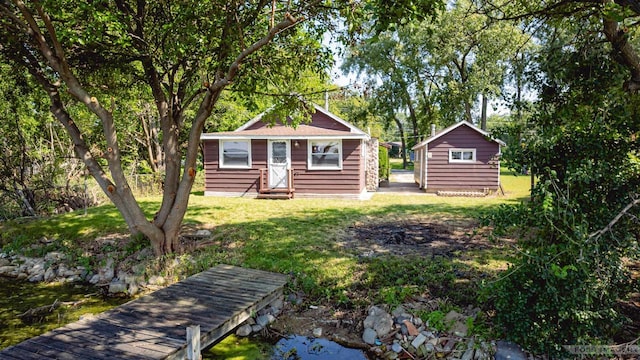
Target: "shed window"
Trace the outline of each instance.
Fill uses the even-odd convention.
[[[250,140],[220,140],[220,168],[251,168],[251,145]]]
[[[308,169],[325,170],[340,170],[342,167],[342,148],[340,140],[310,140],[308,143],[309,148]]]
[[[476,161],[476,149],[449,149],[449,162],[460,163],[472,163]]]

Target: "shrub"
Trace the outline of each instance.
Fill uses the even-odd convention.
[[[389,153],[387,148],[380,146],[378,151],[379,161],[379,178],[382,182],[382,180],[388,180],[390,177],[390,172],[391,168],[389,158]]]
[[[580,211],[579,203],[549,190],[554,185],[550,182],[538,186],[534,202],[511,209],[501,208],[492,216],[487,217],[497,224],[496,228],[524,225],[527,231],[518,243],[519,256],[499,280],[487,289],[493,300],[496,313],[495,322],[505,330],[506,336],[534,353],[545,353],[560,357],[564,345],[589,345],[609,341],[622,323],[622,318],[616,311],[616,302],[630,291],[632,282],[622,266],[622,259],[631,252],[637,252],[637,245],[630,234],[634,233],[631,223],[620,223],[620,229],[610,229],[604,232],[593,231],[588,221],[589,215]],[[516,221],[505,214],[519,215]],[[523,211],[522,206],[529,206],[531,211]]]

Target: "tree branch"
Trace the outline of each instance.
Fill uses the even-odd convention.
[[[608,231],[611,231],[615,224],[635,206],[640,204],[640,197],[631,202],[614,217],[605,228],[598,230],[593,233],[589,235],[589,239],[594,238],[598,238]]]

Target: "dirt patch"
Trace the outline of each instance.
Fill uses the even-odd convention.
[[[341,246],[354,251],[363,256],[391,255],[402,256],[410,255],[431,256],[445,256],[450,257],[460,251],[489,249],[495,245],[481,235],[477,229],[477,224],[471,221],[454,219],[440,219],[416,216],[412,218],[388,220],[370,219],[356,223],[347,229],[347,234],[341,242]]]
[[[465,251],[489,249],[500,246],[486,239],[473,221],[448,218],[444,219],[430,216],[416,215],[400,218],[389,218],[382,220],[373,217],[361,220],[349,227],[339,236],[338,245],[351,252],[363,257],[390,256],[420,256],[424,257],[443,256],[447,257],[464,256]],[[304,302],[298,306],[288,306],[272,327],[276,334],[293,334],[305,336],[312,336],[314,329],[322,328],[322,336],[330,339],[349,347],[365,347],[361,337],[363,331],[362,322],[367,315],[365,308],[356,308],[342,309],[326,303],[319,306],[308,307]],[[350,289],[350,298],[364,300],[368,289]],[[433,297],[429,297],[424,301],[437,304],[447,302]],[[437,306],[430,310],[437,310]],[[362,290],[362,295],[357,291]]]
[[[310,337],[314,337],[314,329],[322,329],[321,336],[322,337],[335,341],[347,347],[367,349],[368,347],[362,342],[361,335],[363,330],[362,323],[366,316],[365,310],[353,310],[346,311],[334,309],[328,306],[315,306],[304,309],[292,307],[288,306],[269,329],[272,337],[279,337],[290,334]]]

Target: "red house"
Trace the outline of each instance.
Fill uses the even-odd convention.
[[[319,106],[315,106],[315,110],[310,123],[299,125],[295,128],[278,123],[272,126],[261,121],[262,116],[258,116],[234,131],[202,134],[201,139],[204,150],[205,195],[216,196],[245,196],[267,198],[321,197],[368,198],[368,189],[374,192],[377,187],[377,139],[374,146],[369,135]]]
[[[417,184],[428,192],[453,191],[469,191],[487,193],[497,190],[500,185],[500,164],[499,160],[501,149],[505,144],[500,140],[492,138],[489,133],[480,129],[467,121],[462,121],[445,129],[413,147],[415,153],[414,172],[414,178]]]

